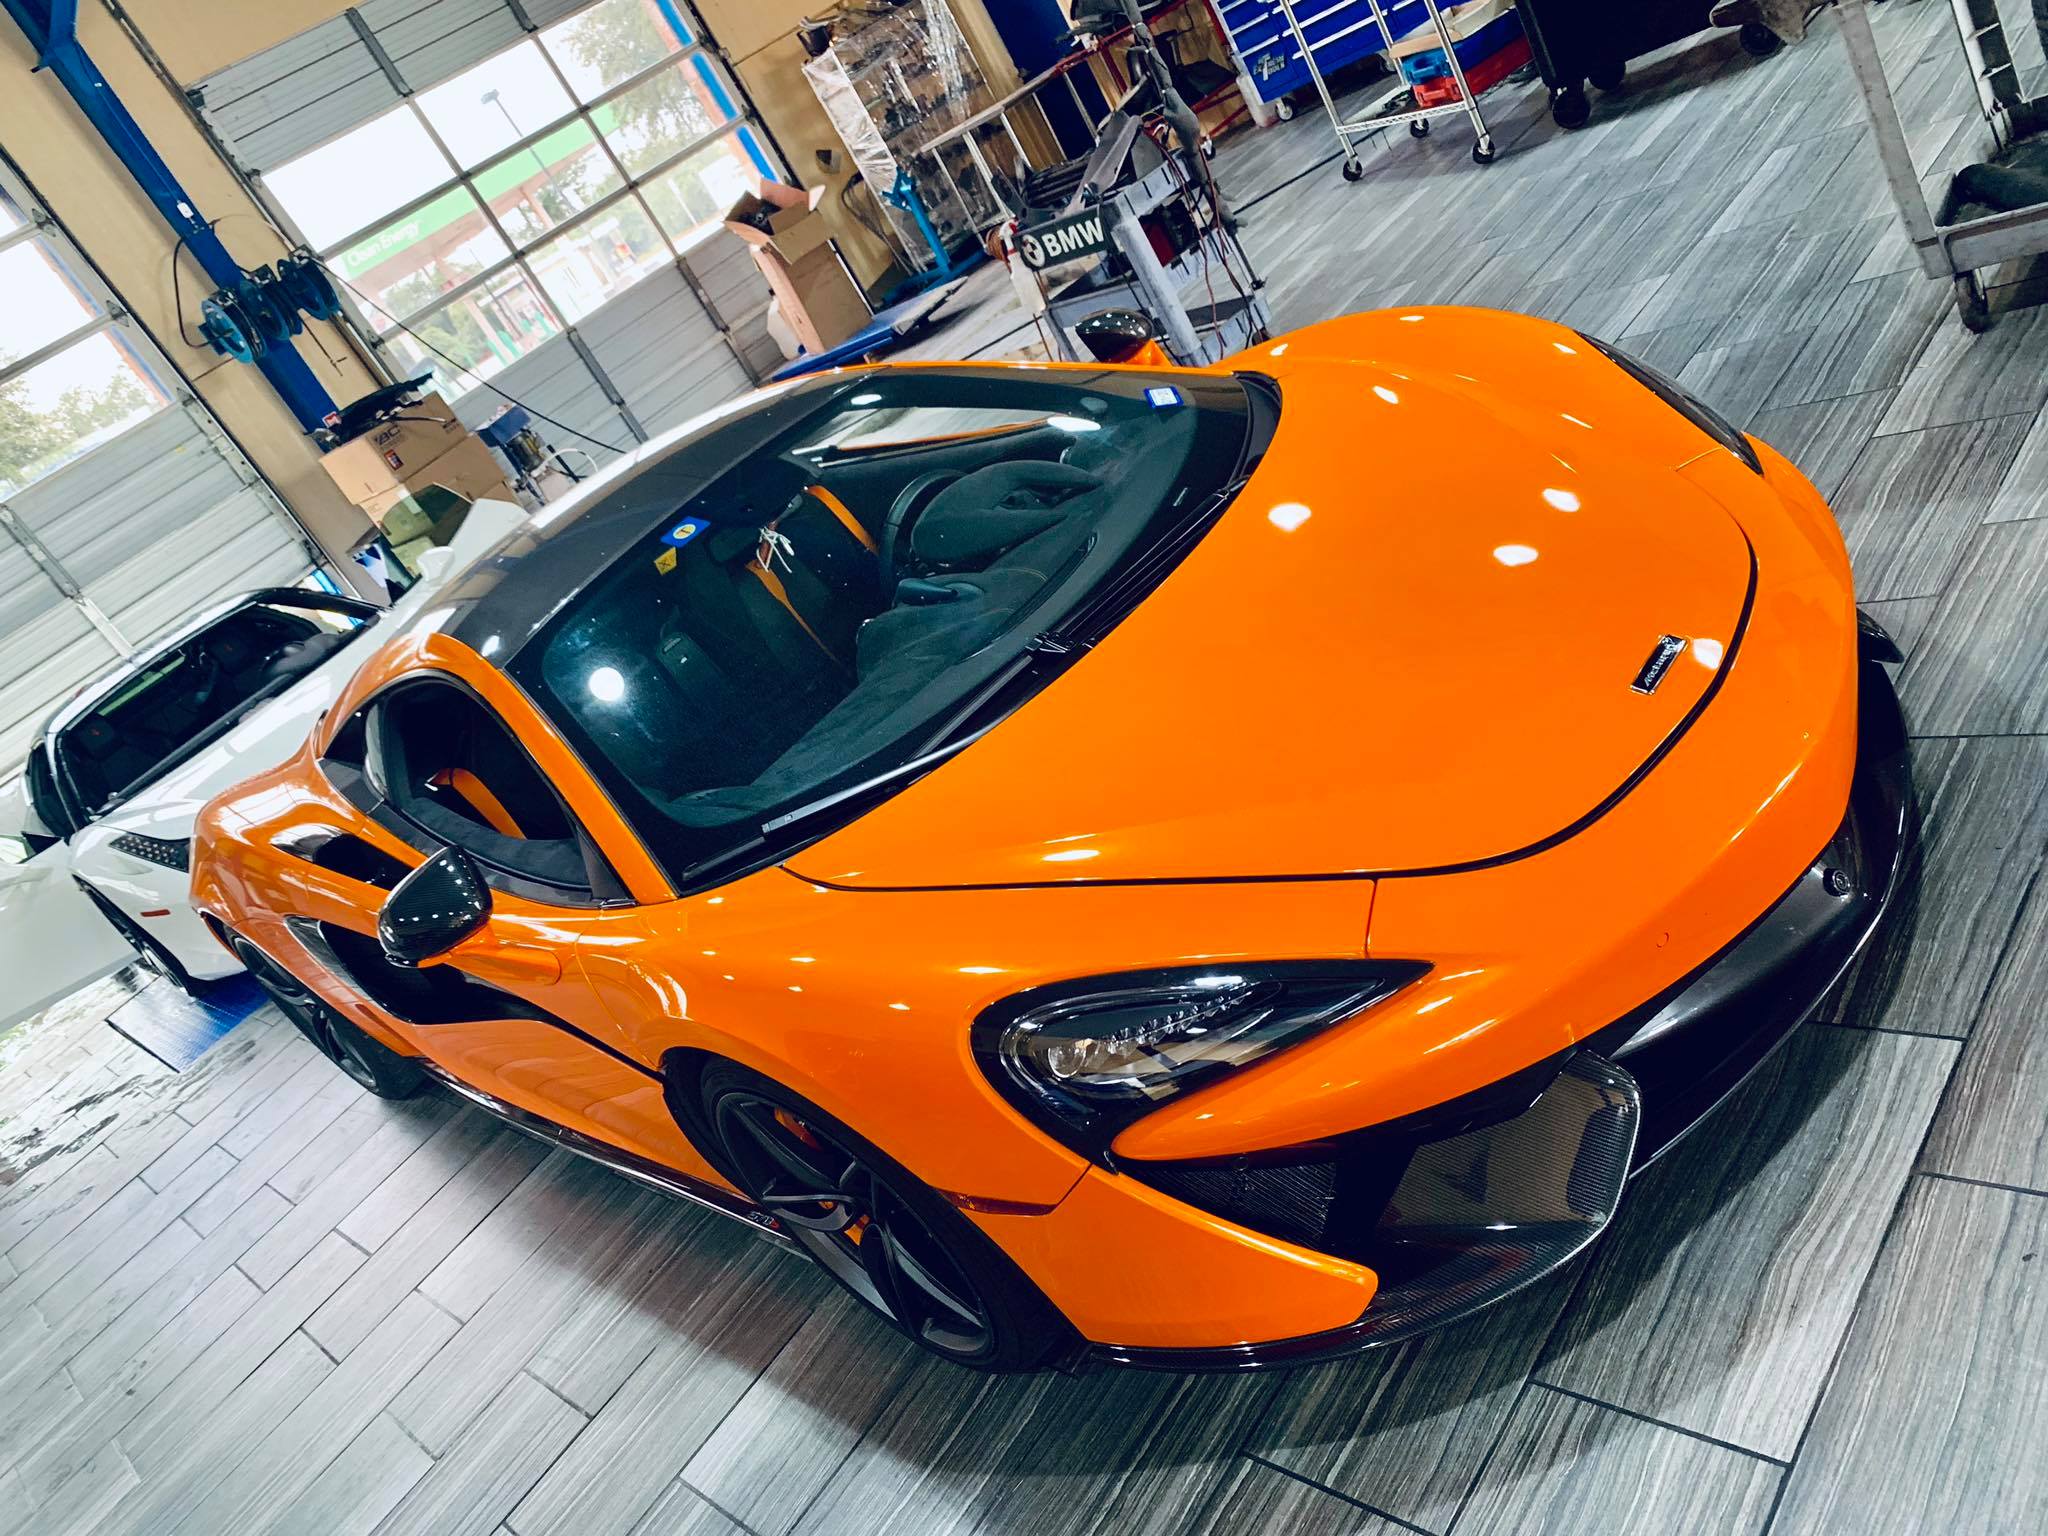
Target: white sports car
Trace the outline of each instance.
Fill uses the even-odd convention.
[[[510,502],[476,502],[449,546],[427,552],[420,580],[389,608],[309,589],[265,589],[227,600],[84,688],[52,718],[34,742],[22,775],[0,789],[0,838],[18,839],[29,856],[0,869],[0,1031],[141,956],[187,989],[243,969],[206,930],[188,903],[188,852],[195,816],[218,791],[288,759],[377,643],[407,623],[451,577],[520,525],[529,514]]]

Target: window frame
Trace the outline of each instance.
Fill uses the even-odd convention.
[[[529,751],[513,725],[464,679],[445,668],[427,667],[407,672],[374,690],[329,737],[317,758],[322,772],[341,795],[360,812],[426,859],[452,845],[475,859],[491,889],[545,906],[567,909],[604,908],[636,904],[598,840]],[[557,800],[583,858],[586,882],[570,886],[501,865],[476,849],[450,839],[413,819],[381,789],[369,762],[370,716],[397,696],[434,687],[454,689],[477,707],[500,731],[524,764]]]
[[[135,343],[125,310],[105,292],[101,284],[73,258],[58,229],[46,223],[40,209],[21,205],[6,180],[0,180],[0,198],[22,221],[0,233],[0,253],[24,246],[35,246],[56,275],[75,290],[81,321],[16,358],[0,362],[1,388],[103,336],[157,396],[146,411],[123,424],[111,439],[179,405],[176,375]],[[94,450],[73,446],[64,457],[44,467],[32,478],[15,485],[0,467],[0,497],[21,494]]]
[[[665,250],[665,256],[604,297],[607,304],[668,265],[686,273],[685,251],[657,214],[645,191],[707,148],[730,136],[761,175],[781,180],[786,174],[748,93],[737,83],[693,7],[667,26],[674,49],[584,101],[546,40],[547,33],[582,12],[573,12],[546,27],[536,27],[457,74],[461,74],[531,43],[571,103],[572,110],[515,139],[472,167],[464,166],[419,102],[424,89],[403,84],[394,65],[386,68],[401,91],[401,102],[367,121],[399,112],[410,113],[444,159],[450,175],[363,226],[314,248],[323,265],[452,191],[463,190],[482,213],[484,225],[510,252],[427,302],[402,314],[387,311],[335,271],[336,286],[351,324],[389,377],[415,377],[419,368],[404,364],[402,343],[413,330],[508,272],[517,272],[539,300],[552,333],[519,353],[516,363],[577,325],[530,260],[629,199]],[[541,142],[580,120],[620,184],[572,216],[523,241],[515,237],[476,182],[485,171],[535,149]],[[630,171],[598,121],[598,114],[625,95],[672,70],[695,69],[721,105],[733,113],[637,173]],[[442,357],[432,348],[415,344],[431,369],[448,372],[447,387],[455,394],[488,384],[488,377],[469,365]],[[293,216],[260,172],[252,178],[264,200],[296,234]],[[366,126],[357,123],[293,157],[291,163]],[[700,291],[697,298],[716,321],[717,313]]]

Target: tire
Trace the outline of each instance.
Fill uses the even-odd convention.
[[[1284,96],[1273,102],[1274,109],[1280,121],[1291,121],[1295,115],[1295,109],[1290,99]]]
[[[1346,160],[1342,168],[1342,177],[1349,182],[1356,182],[1362,179],[1364,175],[1364,168],[1361,162],[1354,160]]]
[[[173,952],[148,933],[114,902],[85,880],[79,879],[77,884],[127,943],[136,950],[146,964],[190,996],[198,997],[204,990],[204,985],[193,978]]]
[[[871,1310],[923,1349],[961,1365],[994,1372],[1028,1372],[1078,1345],[1073,1329],[1024,1273],[953,1205],[852,1129],[764,1075],[720,1060],[706,1067],[699,1083],[697,1108],[706,1138],[698,1143],[743,1192],[775,1216],[808,1256]],[[835,1195],[838,1199],[802,1199],[807,1192]]]
[[[1782,46],[1782,39],[1768,27],[1756,22],[1746,22],[1740,27],[1738,35],[1740,44],[1744,51],[1758,59],[1767,58],[1776,53]]]
[[[424,1074],[416,1062],[387,1048],[330,1008],[299,981],[250,942],[237,936],[230,943],[252,978],[293,1025],[325,1056],[361,1087],[380,1098],[398,1101],[416,1096],[424,1086]]]
[[[1428,119],[1419,119],[1410,122],[1408,126],[1411,136],[1418,139],[1427,137],[1432,129]]]
[[[1959,317],[1967,330],[1974,334],[1981,334],[1989,330],[1994,322],[1989,309],[1988,294],[1981,279],[1975,271],[1958,274],[1954,280],[1954,295]]]
[[[1576,130],[1585,126],[1591,117],[1591,103],[1580,86],[1560,87],[1552,92],[1550,106],[1551,115],[1558,126],[1567,130]]]
[[[1491,164],[1497,157],[1497,152],[1490,134],[1475,141],[1471,153],[1474,162],[1481,165]]]

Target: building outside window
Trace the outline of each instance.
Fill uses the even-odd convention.
[[[397,377],[432,372],[443,389],[458,394],[498,373],[716,230],[725,209],[761,177],[777,175],[760,133],[691,16],[674,0],[602,0],[263,175],[264,187],[327,265]]]

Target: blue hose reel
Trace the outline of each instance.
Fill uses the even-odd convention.
[[[300,248],[281,259],[274,271],[268,264],[243,273],[234,286],[221,288],[201,302],[199,331],[216,353],[248,364],[304,331],[304,317],[329,322],[342,313],[340,298],[329,276],[310,252]]]

